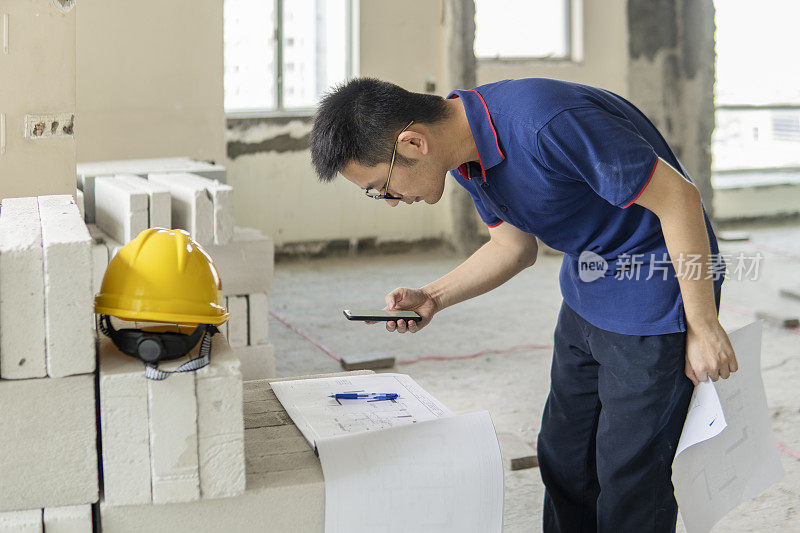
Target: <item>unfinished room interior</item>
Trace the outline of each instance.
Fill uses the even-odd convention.
[[[797,0],[5,0],[0,4],[0,533],[170,532],[367,533],[798,532],[800,528],[800,72]]]

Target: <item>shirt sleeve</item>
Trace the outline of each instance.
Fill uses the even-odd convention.
[[[539,130],[537,138],[537,149],[542,163],[551,170],[569,178],[585,181],[592,190],[610,203],[621,208],[629,207],[641,193],[649,182],[656,165],[658,157],[654,149],[637,131],[632,123],[626,119],[612,114],[600,108],[587,107],[567,110],[560,113]]]
[[[489,227],[495,227],[504,221],[492,213],[485,205],[478,195],[472,188],[474,186],[472,180],[466,180],[460,177],[458,170],[451,171],[451,173],[456,180],[470,195],[478,213],[485,224]]]

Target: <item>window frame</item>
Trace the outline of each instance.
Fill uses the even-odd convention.
[[[800,166],[783,164],[766,167],[737,167],[718,169],[711,168],[711,184],[714,189],[726,189],[736,186],[735,176],[740,176],[754,174],[773,176],[783,174],[800,174]],[[718,111],[800,111],[800,103],[771,103],[759,104],[737,103],[715,104],[715,116]],[[786,179],[780,176],[771,178],[762,176],[762,180],[752,180],[748,186],[773,186],[785,183]],[[713,141],[711,147],[711,155],[713,159]]]
[[[225,116],[229,119],[258,118],[280,118],[293,117],[304,118],[313,116],[316,110],[316,105],[305,107],[293,107],[287,108],[283,106],[283,8],[285,0],[273,0],[276,24],[273,32],[275,69],[273,72],[276,90],[273,99],[274,108],[246,108],[230,110],[225,109]],[[358,72],[358,37],[357,33],[359,13],[359,0],[344,0],[346,4],[347,37],[346,42],[346,79],[351,79]]]
[[[505,65],[524,66],[528,64],[534,65],[539,64],[581,64],[583,60],[583,6],[584,0],[563,0],[566,17],[565,37],[566,41],[566,54],[562,56],[544,56],[510,57],[497,56],[491,57],[476,56],[476,62],[480,65],[496,66]]]

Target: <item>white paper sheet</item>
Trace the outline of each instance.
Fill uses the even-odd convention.
[[[390,373],[270,382],[271,387],[293,421],[314,448],[320,439],[344,434],[382,429],[450,416],[452,412],[430,395],[407,375]],[[393,401],[339,400],[331,399],[328,395],[353,391],[380,393],[397,393],[399,398]]]
[[[676,456],[687,448],[717,435],[727,426],[721,404],[713,382],[709,380],[698,384],[694,389],[686,419],[676,452]]]
[[[324,475],[326,496],[326,533],[492,533],[502,531],[503,507],[503,467],[498,441],[488,412],[484,411],[373,431],[318,440],[318,449]]]
[[[705,533],[729,511],[741,503],[751,499],[784,476],[771,426],[760,369],[761,323],[757,322],[728,333],[737,358],[739,370],[726,380],[717,380],[715,388],[728,426],[717,435],[685,448],[676,457],[673,464],[673,483],[682,518],[688,533]],[[704,434],[705,428],[685,428],[682,437],[688,433],[696,436]],[[695,416],[690,424],[699,426],[707,422],[704,416]],[[714,391],[713,386],[704,392]]]

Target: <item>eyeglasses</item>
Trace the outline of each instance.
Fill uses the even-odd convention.
[[[392,171],[395,160],[398,142],[399,140],[399,133],[394,146],[386,183],[382,189],[383,192],[377,191],[373,191],[372,188],[367,188],[364,193],[369,197],[378,200],[384,199],[391,200],[400,200],[401,198],[389,194],[388,189]],[[414,123],[413,119],[407,126],[402,129],[400,133],[405,131]]]

